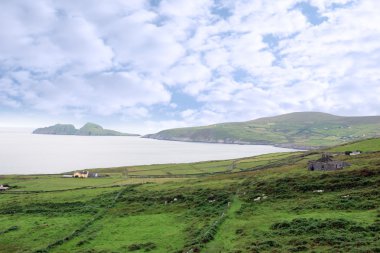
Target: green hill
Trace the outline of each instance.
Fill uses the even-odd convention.
[[[93,136],[139,136],[135,134],[129,134],[118,132],[113,130],[105,129],[99,125],[92,123],[86,123],[84,126],[79,129],[76,129],[73,125],[69,124],[58,124],[51,126],[43,128],[39,128],[33,131],[33,134],[40,134],[61,135],[70,135]]]
[[[306,169],[308,161],[318,158],[321,151],[271,154],[263,156],[239,159],[235,173],[218,174],[185,178],[126,178],[122,171],[110,170],[107,177],[85,179],[63,178],[59,175],[4,176],[0,178],[0,183],[11,186],[10,190],[0,192],[0,252],[78,252],[148,252],[157,253],[178,252],[225,253],[250,252],[320,252],[334,253],[339,252],[380,252],[380,157],[379,138],[352,143],[341,148],[363,149],[372,151],[354,157],[338,154],[334,159],[347,161],[351,166],[339,171],[310,171]],[[227,161],[210,162],[204,163],[161,165],[172,170],[190,173],[195,169],[202,170],[205,174],[222,165]],[[133,168],[140,171],[163,169],[150,166],[141,166]],[[101,173],[107,173],[107,169],[103,169]],[[258,170],[245,170],[254,167]]]
[[[146,135],[145,137],[157,139],[183,141],[221,143],[254,144],[276,145],[276,146],[308,149],[324,147],[336,145],[366,138],[380,136],[380,116],[354,117],[346,117],[317,112],[298,112],[278,116],[263,118],[245,122],[241,122],[225,123],[199,127],[180,128],[165,130],[155,134]]]

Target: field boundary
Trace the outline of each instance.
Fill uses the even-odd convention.
[[[131,184],[127,184],[123,185],[119,185],[101,186],[90,186],[74,188],[67,189],[53,190],[44,190],[26,191],[5,191],[0,193],[1,194],[26,194],[45,193],[50,193],[63,192],[79,190],[86,190],[97,189],[116,188],[121,187],[129,185],[133,185]]]
[[[246,172],[262,170],[272,168],[278,167],[286,165],[290,165],[303,159],[308,156],[316,154],[318,154],[318,152],[308,152],[308,153],[296,155],[291,157],[282,158],[271,163],[270,163],[263,165],[256,166],[251,168],[238,171],[234,171],[230,170],[224,171],[199,173],[187,174],[177,174],[155,175],[128,175],[128,178],[194,178],[212,176],[217,175],[230,174],[234,174]]]

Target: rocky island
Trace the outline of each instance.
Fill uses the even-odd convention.
[[[140,136],[137,134],[122,133],[117,131],[106,129],[105,129],[101,126],[97,124],[91,123],[86,123],[84,126],[79,129],[76,129],[74,125],[70,124],[57,124],[52,126],[41,128],[39,128],[33,131],[33,134],[38,134],[59,135],[68,135],[91,136]]]

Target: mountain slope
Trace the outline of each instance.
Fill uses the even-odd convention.
[[[267,117],[245,122],[224,123],[207,126],[171,129],[162,131],[158,133],[144,136],[144,137],[157,139],[200,142],[221,143],[254,144],[264,144],[297,148],[315,148],[336,145],[365,138],[380,136],[380,116],[356,117],[346,117],[317,112],[297,112],[293,113],[272,117]]]
[[[42,134],[63,135],[70,135],[93,136],[139,136],[134,134],[129,134],[118,132],[113,130],[105,129],[99,125],[92,123],[86,123],[82,128],[78,129],[76,129],[73,125],[69,124],[58,124],[51,126],[43,128],[39,128],[33,131],[33,134]]]

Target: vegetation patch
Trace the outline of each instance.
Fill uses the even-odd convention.
[[[287,244],[294,246],[291,251],[305,250],[311,247],[320,246],[328,246],[334,248],[341,249],[339,250],[345,249],[349,251],[353,250],[355,246],[376,246],[376,241],[378,238],[378,233],[380,230],[380,222],[376,222],[370,225],[366,226],[357,222],[352,221],[345,219],[325,219],[303,218],[298,218],[290,221],[279,222],[272,224],[271,229],[276,235],[284,237],[291,237]],[[296,239],[298,238],[308,238],[306,239]]]
[[[132,251],[143,250],[144,252],[148,252],[153,250],[157,248],[156,244],[152,242],[146,242],[148,243],[132,244],[127,247],[128,251]]]
[[[17,230],[20,228],[17,226],[13,226],[9,227],[9,228],[2,231],[0,231],[0,235],[13,231]]]

